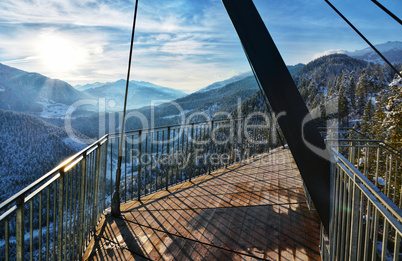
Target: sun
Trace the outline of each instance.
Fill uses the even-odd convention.
[[[73,41],[65,37],[60,36],[56,35],[50,35],[42,35],[36,45],[38,56],[44,66],[46,66],[48,70],[58,73],[66,72],[78,69],[78,68],[85,60],[86,55],[85,51],[81,48]]]

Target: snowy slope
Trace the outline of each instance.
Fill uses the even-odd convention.
[[[78,100],[86,98],[85,94],[76,90],[70,85],[63,81],[46,77],[37,73],[31,73],[0,64],[0,109],[4,109],[23,112],[41,114],[45,109],[49,110],[49,105],[55,104],[70,105]]]
[[[374,45],[391,63],[402,63],[402,42],[398,41],[388,41],[390,42]],[[340,51],[340,53],[343,53],[355,58],[375,63],[381,63],[381,64],[385,63],[381,57],[370,47],[361,50],[351,51]]]
[[[196,92],[204,92],[220,88],[229,84],[243,79],[249,76],[252,76],[253,74],[251,71],[249,72],[243,73],[232,77],[226,80],[222,81],[216,82],[208,86],[203,88]]]
[[[222,81],[216,82],[212,84],[197,91],[198,92],[204,92],[223,87],[227,85],[244,79],[250,76],[251,76],[255,75],[250,71],[248,72],[242,73],[238,75],[232,77],[226,80]],[[287,67],[289,71],[292,75],[296,73],[300,70],[306,65],[300,63],[296,65],[288,65]]]
[[[131,109],[138,108],[144,106],[149,106],[152,102],[174,100],[186,96],[186,93],[179,90],[166,87],[164,87],[147,82],[141,81],[130,81],[128,96],[128,108]],[[126,80],[121,79],[115,82],[109,82],[101,84],[100,83],[88,84],[84,86],[78,87],[84,93],[89,96],[97,99],[101,98],[105,98],[107,101],[114,100],[116,105],[113,107],[108,107],[109,110],[114,111],[122,110],[123,106],[126,86]]]
[[[40,177],[50,170],[63,160],[77,152],[84,145],[77,145],[69,139],[64,129],[53,126],[34,116],[5,110],[0,110],[0,198],[0,203],[9,197]]]

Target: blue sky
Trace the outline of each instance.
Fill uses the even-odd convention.
[[[126,77],[134,1],[122,0],[0,0],[0,62],[10,66],[64,80],[73,85],[97,82],[114,81]],[[220,0],[139,0],[138,20],[133,59],[132,77],[137,80],[147,81],[164,86],[193,91],[214,82],[226,79],[234,75],[250,70],[239,41]],[[356,50],[368,47],[330,8],[323,0],[253,0],[264,20],[286,63],[292,65],[302,62],[306,63],[330,51],[337,50]],[[369,0],[332,0],[333,4],[338,8],[375,44],[397,40],[402,42],[402,27]],[[398,16],[402,18],[402,0],[384,0],[380,2]]]

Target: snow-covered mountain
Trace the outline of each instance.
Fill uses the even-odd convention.
[[[220,88],[229,84],[243,79],[249,76],[252,76],[253,74],[250,70],[249,72],[243,73],[240,74],[232,77],[226,80],[221,81],[217,82],[214,83],[197,91],[198,92],[204,92]]]
[[[402,63],[402,42],[398,41],[390,41],[385,43],[374,45],[391,63]],[[370,47],[361,50],[349,51],[339,51],[339,53],[343,53],[354,58],[362,60],[369,62],[384,64],[385,63],[381,57]]]
[[[152,103],[159,103],[177,99],[186,96],[187,94],[179,90],[161,86],[152,83],[141,81],[134,81],[130,81],[128,96],[128,110],[150,105]],[[108,110],[115,111],[122,110],[123,106],[126,86],[126,80],[122,79],[115,82],[100,83],[98,82],[81,86],[76,86],[77,90],[81,91],[87,95],[94,98],[104,98],[108,101],[113,100],[115,101],[115,106],[108,106]]]
[[[37,73],[31,73],[0,64],[0,109],[10,110],[29,113],[44,116],[51,111],[53,113],[47,116],[59,116],[73,103],[79,100],[88,97],[83,93],[78,91],[66,82],[56,79],[52,79]],[[51,110],[56,106],[57,110]]]
[[[243,73],[234,76],[226,80],[216,82],[212,84],[197,91],[198,93],[209,91],[211,90],[220,88],[232,83],[242,80],[250,76],[251,76],[255,75],[251,71]],[[296,73],[300,70],[306,65],[300,63],[296,65],[288,65],[287,67],[289,71],[292,75]]]

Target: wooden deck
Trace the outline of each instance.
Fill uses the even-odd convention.
[[[103,218],[98,227],[96,236],[85,254],[85,258],[91,260],[250,260],[258,259],[277,260],[321,260],[318,247],[319,241],[319,222],[316,212],[308,210],[300,175],[289,151],[281,149],[260,157],[193,180],[143,198],[141,202],[136,201],[122,205],[123,217],[116,219],[109,215]]]

